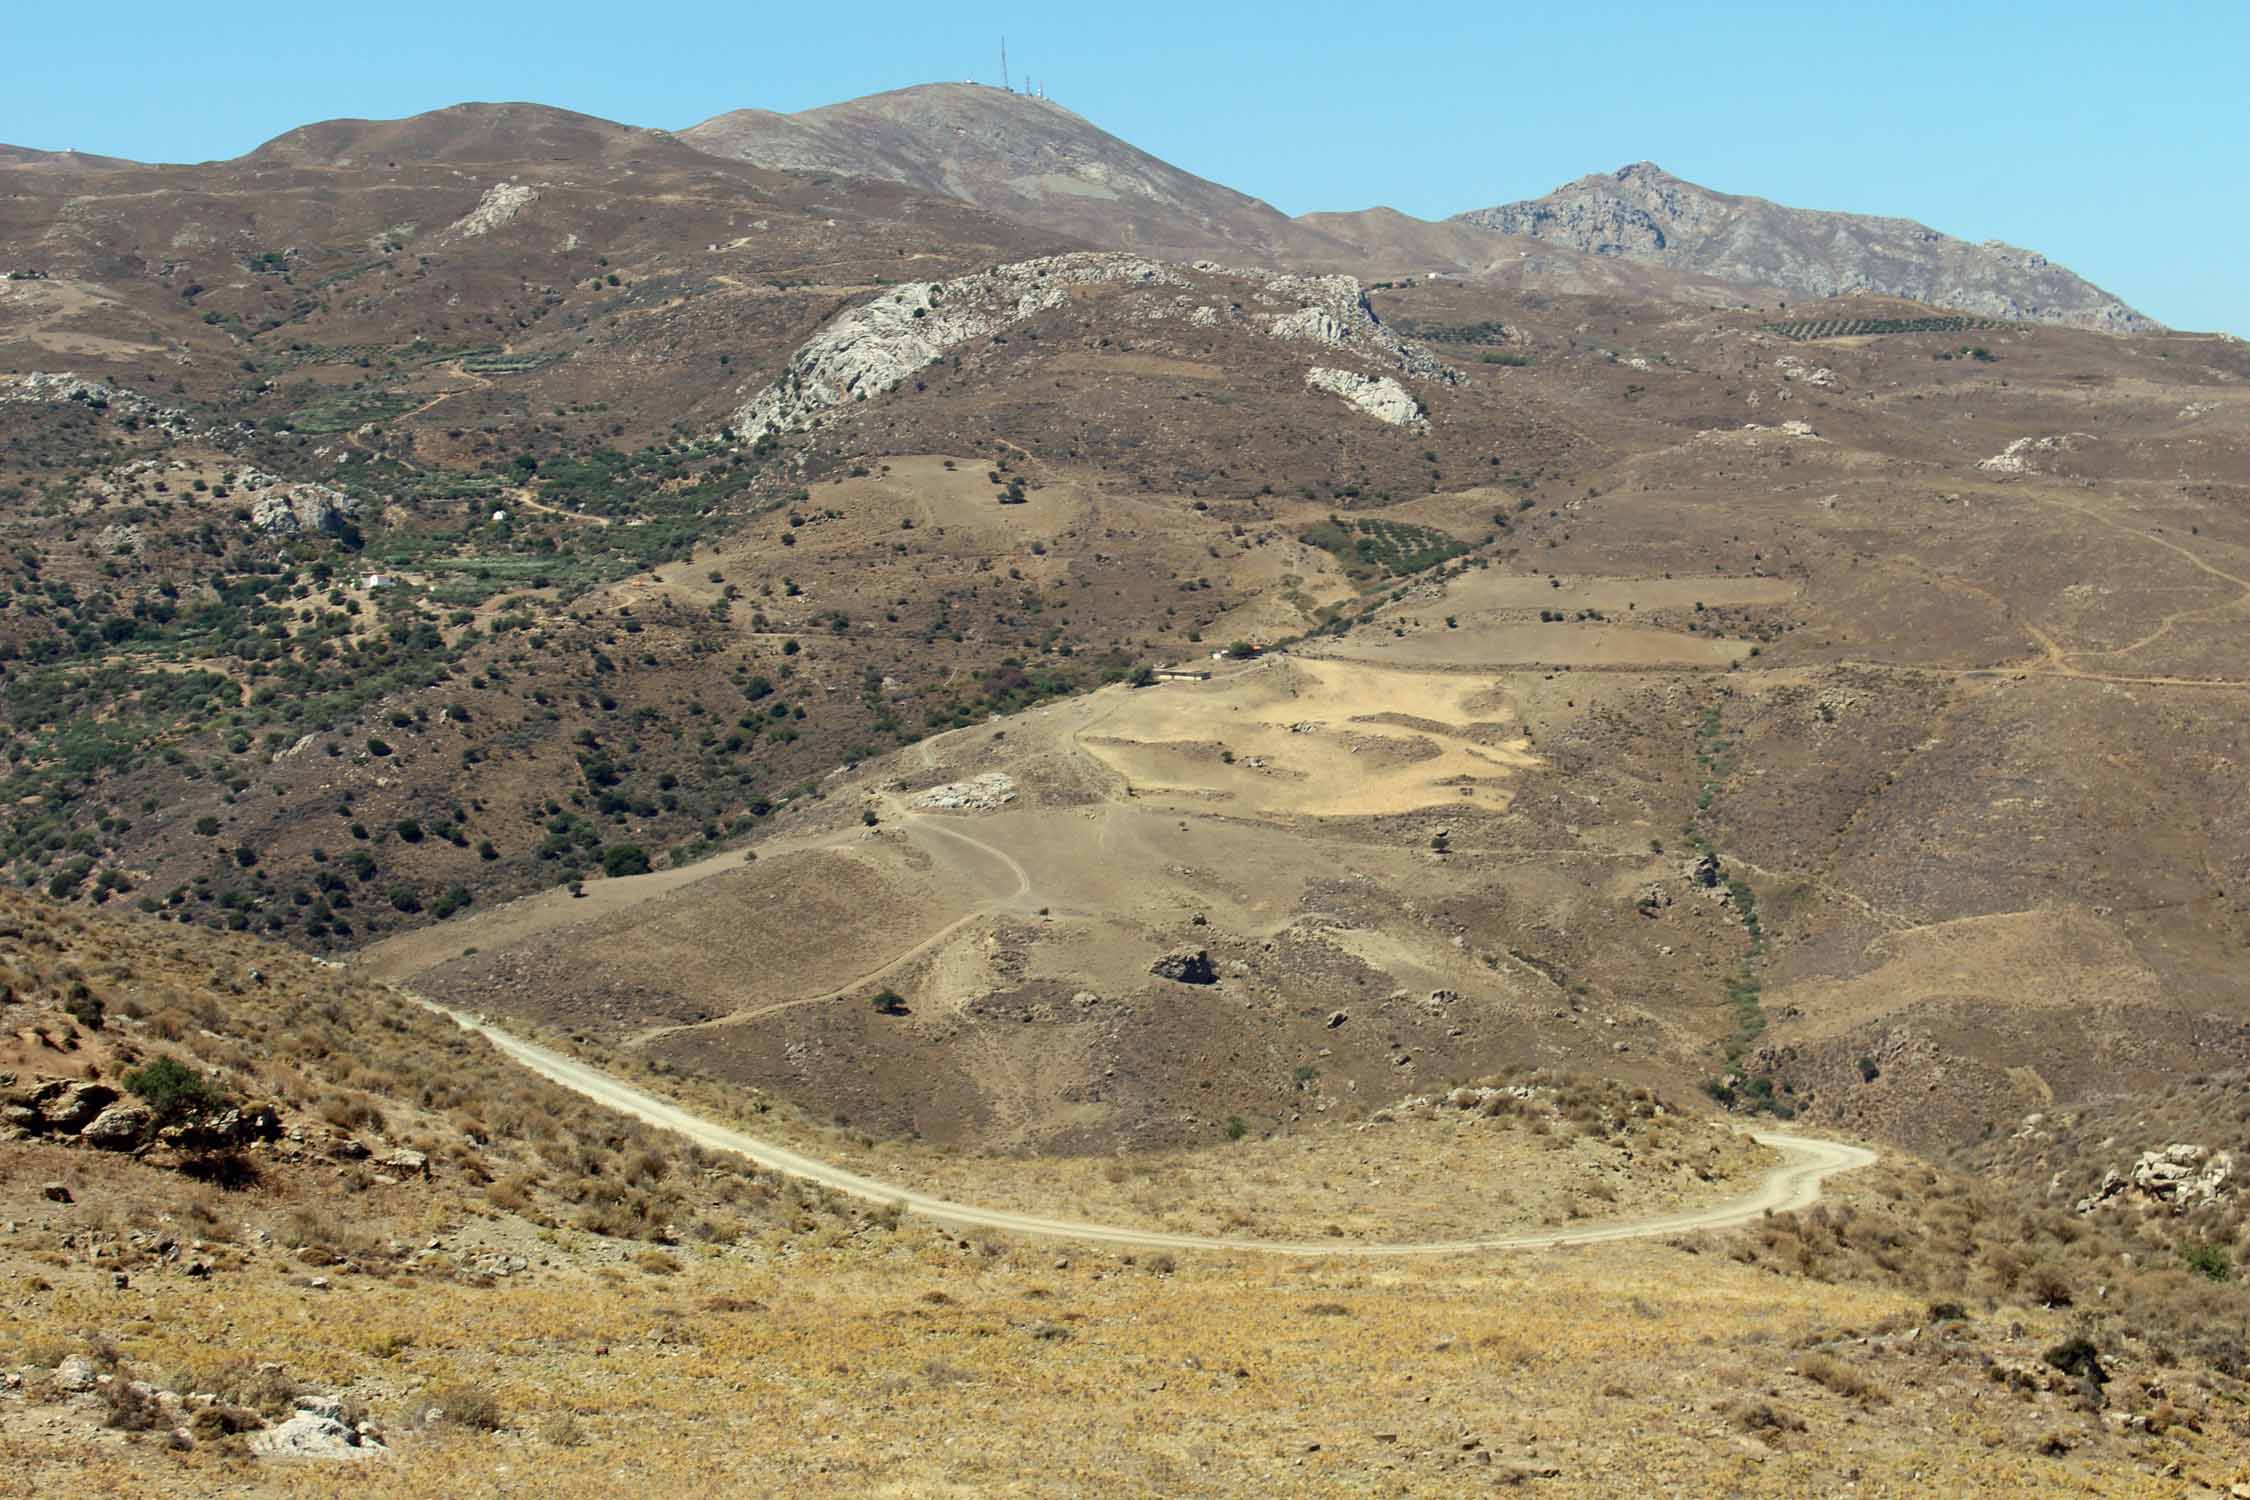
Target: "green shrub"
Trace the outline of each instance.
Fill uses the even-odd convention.
[[[221,1110],[228,1104],[227,1096],[186,1064],[166,1054],[137,1069],[126,1071],[121,1080],[126,1088],[144,1101],[162,1124]]]
[[[2232,1271],[2231,1253],[2224,1245],[2208,1243],[2187,1248],[2184,1252],[2184,1258],[2189,1269],[2211,1281],[2223,1282],[2231,1279]]]
[[[630,844],[608,846],[602,853],[602,865],[605,876],[620,877],[647,874],[651,868],[650,858],[641,846]]]

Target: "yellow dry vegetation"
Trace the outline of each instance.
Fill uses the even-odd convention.
[[[1310,1122],[1292,1133],[1198,1149],[1072,1157],[994,1157],[936,1153],[910,1143],[882,1142],[870,1154],[869,1170],[926,1192],[997,1208],[1163,1231],[1300,1242],[1326,1235],[1341,1242],[1469,1239],[1589,1220],[1654,1216],[1739,1198],[1780,1158],[1741,1132],[1709,1119],[1670,1114],[1638,1115],[1619,1097],[1591,1108],[1583,1125],[1567,1118],[1547,1089],[1499,1114],[1445,1106],[1406,1115],[1380,1109],[1369,1122]],[[1601,1084],[1572,1084],[1571,1095],[1595,1098],[1607,1092]]]
[[[1589,608],[1620,612],[1690,608],[1698,603],[1714,607],[1782,605],[1797,599],[1801,589],[1796,580],[1779,578],[1724,576],[1665,578],[1569,575],[1510,574],[1494,569],[1466,569],[1448,581],[1444,596],[1447,606],[1466,622],[1478,611],[1518,611],[1550,608],[1571,611]]]
[[[1548,666],[1630,668],[1666,666],[1719,667],[1743,658],[1750,647],[1741,642],[1625,625],[1564,622],[1514,624],[1488,623],[1472,628],[1447,628],[1435,617],[1440,606],[1433,606],[1433,616],[1383,630],[1363,628],[1341,638],[1323,643],[1319,649],[1337,659],[1407,668],[1478,670],[1506,666]]]
[[[1725,1234],[1404,1261],[1237,1253],[1152,1254],[960,1233],[787,1183],[645,1130],[529,1078],[440,1018],[302,958],[239,940],[58,913],[13,896],[0,904],[17,1074],[100,1075],[159,1051],[191,1059],[240,1097],[275,1097],[305,1138],[284,1137],[236,1192],[148,1162],[40,1139],[0,1147],[0,1494],[239,1496],[991,1495],[1450,1495],[1536,1480],[1537,1493],[2178,1495],[2249,1479],[2224,1285],[2160,1267],[2129,1279],[2114,1240],[2054,1213],[2018,1214],[1976,1182],[1905,1164],[1854,1175],[1830,1202]],[[1152,1159],[1191,1204],[1237,1192],[1276,1220],[1314,1212],[1318,1174],[1384,1173],[1389,1214],[1447,1185],[1466,1198],[1542,1173],[1580,1196],[1590,1219],[1662,1200],[1726,1144],[1720,1126],[1675,1119],[1623,1086],[1551,1078],[1553,1116],[1522,1097],[1474,1123],[1432,1112],[1368,1130]],[[379,1429],[388,1453],[350,1465],[257,1458],[221,1430],[180,1439],[99,1391],[73,1397],[55,1378],[71,1355],[180,1399],[206,1390],[276,1421],[305,1393],[328,1393]],[[431,1175],[391,1179],[332,1149],[347,1129],[370,1145],[426,1152]],[[2092,1339],[2113,1378],[2095,1397],[2046,1357],[2073,1336]],[[103,1029],[71,1029],[63,1005],[104,999]]]
[[[2185,1431],[2147,1439],[2132,1460],[2065,1425],[2057,1434],[1968,1359],[1947,1366],[1923,1358],[1852,1352],[1853,1379],[1793,1348],[1920,1322],[1920,1307],[1899,1295],[1780,1277],[1653,1244],[1401,1267],[1218,1258],[1160,1267],[972,1247],[911,1230],[753,1265],[687,1254],[683,1268],[570,1273],[523,1286],[344,1282],[319,1293],[270,1280],[168,1287],[161,1297],[87,1289],[13,1298],[0,1323],[7,1345],[84,1326],[107,1327],[129,1367],[213,1377],[226,1360],[278,1360],[300,1381],[360,1393],[394,1446],[377,1471],[164,1451],[155,1440],[48,1441],[22,1428],[0,1433],[0,1467],[14,1493],[430,1496],[798,1495],[1440,1495],[1535,1478],[1543,1496],[1834,1494],[1850,1474],[1864,1494],[2180,1494],[2150,1470],[2169,1460],[2212,1471],[2214,1456]],[[420,1418],[434,1391],[491,1403],[496,1433]],[[2037,1339],[2061,1320],[2015,1309]]]

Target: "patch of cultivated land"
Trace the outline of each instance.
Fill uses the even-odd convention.
[[[1124,779],[1126,796],[1163,798],[1247,813],[1371,816],[1439,805],[1505,811],[1515,773],[1536,765],[1500,683],[1364,668],[1340,662],[1290,658],[1228,670],[1211,682],[1169,682],[1129,696],[1076,732],[1077,741]]]

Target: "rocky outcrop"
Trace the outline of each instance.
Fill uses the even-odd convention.
[[[913,804],[916,808],[955,810],[992,810],[1014,800],[1018,792],[1013,779],[1004,773],[988,772],[967,780],[933,787],[917,796]]]
[[[228,1106],[164,1121],[138,1099],[121,1096],[117,1089],[103,1082],[48,1078],[0,1091],[0,1120],[16,1138],[73,1140],[96,1149],[135,1153],[147,1148],[185,1158],[235,1150],[280,1138],[283,1128],[279,1114],[270,1104]]]
[[[120,1102],[109,1106],[77,1133],[81,1141],[98,1149],[114,1151],[129,1151],[146,1142],[154,1132],[155,1122],[152,1112],[145,1106],[132,1102]]]
[[[448,233],[454,237],[465,238],[484,235],[515,218],[538,199],[538,191],[528,186],[502,180],[486,191],[474,209],[450,226]]]
[[[238,1108],[230,1107],[208,1115],[198,1115],[161,1126],[155,1133],[155,1144],[172,1150],[187,1153],[221,1152],[278,1139],[283,1132],[280,1117],[270,1105],[255,1105]]]
[[[1262,291],[1266,299],[1297,303],[1296,310],[1268,319],[1265,330],[1275,339],[1310,342],[1361,353],[1409,378],[1456,385],[1460,374],[1415,345],[1401,339],[1377,319],[1359,280],[1345,275],[1319,276],[1287,275],[1267,279]],[[1221,269],[1201,262],[1197,269]]]
[[[1152,964],[1151,973],[1160,978],[1191,985],[1212,985],[1218,983],[1218,976],[1208,951],[1200,948],[1186,947],[1165,954]]]
[[[1123,253],[1080,253],[1040,258],[948,280],[903,285],[834,317],[797,351],[784,374],[737,409],[731,426],[745,439],[810,429],[835,409],[888,394],[955,348],[995,336],[1063,303],[1071,287],[1103,284],[1184,289],[1171,307],[1140,311],[1145,320],[1176,318],[1197,327],[1222,322],[1218,309],[1184,294],[1189,282],[1178,268]],[[1460,373],[1392,333],[1374,314],[1359,281],[1349,276],[1272,275],[1200,261],[1193,270],[1258,281],[1257,301],[1280,310],[1252,325],[1279,341],[1310,343],[1344,352],[1410,379],[1455,385]],[[1419,428],[1424,408],[1392,377],[1318,368],[1307,379],[1382,421]]]
[[[2165,1210],[2179,1215],[2215,1204],[2230,1193],[2234,1159],[2231,1153],[2189,1143],[2175,1143],[2140,1154],[2127,1174],[2111,1168],[2093,1192],[2075,1203],[2076,1212],[2086,1214],[2105,1204],[2123,1200],[2150,1211]]]
[[[70,374],[32,371],[21,375],[0,375],[0,402],[47,403],[65,401],[79,402],[97,411],[113,410],[152,425],[175,437],[188,436],[194,425],[185,411],[153,403],[133,392]]]
[[[1375,377],[1327,367],[1313,367],[1307,371],[1305,381],[1309,388],[1338,396],[1363,413],[1387,424],[1422,431],[1429,425],[1422,404],[1396,380],[1387,376]]]
[[[955,346],[999,333],[1063,302],[1070,287],[1121,282],[1148,285],[1184,285],[1179,272],[1158,262],[1126,254],[1082,253],[1032,259],[941,282],[917,282],[899,286],[830,320],[794,356],[781,378],[749,399],[734,415],[732,427],[745,438],[807,429],[834,408],[884,395]]]
[[[1841,381],[1833,369],[1825,366],[1815,367],[1792,355],[1781,355],[1775,361],[1773,366],[1784,382],[1799,383],[1818,389],[1832,390],[1841,388]]]
[[[1565,246],[1592,255],[1662,264],[1724,280],[1820,297],[1862,292],[1894,296],[1996,319],[2060,324],[2116,333],[2156,331],[2162,326],[2042,255],[1994,241],[1973,245],[1909,220],[1788,208],[1759,198],[1721,194],[1672,176],[1645,162],[1575,180],[1544,197],[1463,213],[1455,222]]]
[[[357,1461],[387,1456],[389,1449],[371,1434],[347,1425],[333,1416],[302,1409],[283,1422],[252,1434],[248,1440],[251,1451],[264,1458],[324,1461]]]
[[[384,1175],[400,1180],[420,1178],[425,1179],[430,1176],[429,1162],[426,1153],[409,1149],[402,1149],[387,1156],[381,1163]]]
[[[73,1082],[65,1080],[45,1080],[24,1097],[20,1106],[28,1110],[31,1117],[22,1123],[35,1127],[26,1133],[77,1133],[83,1130],[118,1099],[117,1090],[98,1082]]]
[[[339,488],[312,482],[291,483],[269,475],[256,475],[266,483],[253,485],[251,476],[243,476],[243,488],[260,492],[251,507],[251,525],[268,536],[340,535],[358,511],[358,500]]]
[[[1978,462],[1975,467],[1986,474],[2015,475],[2039,472],[2041,457],[2067,452],[2083,436],[2079,434],[2057,434],[2043,436],[2018,438],[2010,442],[2001,452]]]

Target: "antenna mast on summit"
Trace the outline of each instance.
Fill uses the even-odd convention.
[[[1012,93],[1008,69],[1006,44],[1004,34],[1001,40],[1001,57],[1003,72],[1003,89]]]

